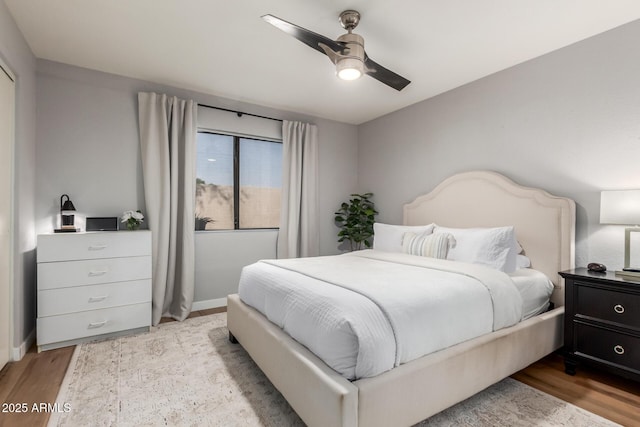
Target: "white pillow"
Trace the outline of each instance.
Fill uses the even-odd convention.
[[[451,228],[436,226],[434,232],[439,233],[449,233],[453,235],[456,241],[456,246],[450,250],[447,259],[458,261],[481,264],[494,268],[507,273],[511,273],[516,270],[517,243],[513,226],[490,228]]]
[[[435,258],[442,259],[446,259],[450,248],[454,247],[456,242],[452,234],[446,233],[442,233],[418,234],[410,232],[404,233],[403,242],[403,252],[413,255]]]
[[[402,242],[404,233],[409,232],[428,234],[432,233],[434,228],[434,224],[430,224],[422,226],[410,226],[392,225],[381,223],[374,223],[374,234],[373,249],[382,251],[391,252],[402,253]]]
[[[516,269],[527,268],[531,267],[531,259],[524,255],[518,254],[516,257]]]
[[[524,250],[520,244],[519,241],[516,240],[515,243],[515,248],[516,254],[521,254],[525,251]]]

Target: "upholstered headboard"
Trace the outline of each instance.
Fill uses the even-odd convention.
[[[519,242],[524,249],[524,254],[530,258],[532,263],[531,267],[544,273],[554,282],[555,290],[552,299],[557,305],[564,305],[563,283],[557,272],[574,267],[575,243],[575,204],[573,200],[554,196],[541,189],[524,187],[515,183],[499,173],[487,171],[472,171],[451,176],[442,182],[429,193],[418,197],[412,202],[404,205],[404,225],[419,225],[431,223],[451,227],[492,227],[513,225]]]

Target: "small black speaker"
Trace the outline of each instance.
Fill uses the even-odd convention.
[[[86,231],[118,231],[118,217],[86,217]]]

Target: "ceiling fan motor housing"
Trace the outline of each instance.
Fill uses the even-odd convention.
[[[348,50],[343,51],[342,55],[346,57],[357,59],[363,62],[365,57],[364,44],[364,40],[362,36],[352,33],[359,23],[360,19],[360,13],[354,10],[345,10],[340,14],[339,19],[342,26],[349,32],[338,37],[337,42],[345,44]]]
[[[348,33],[338,37],[337,41],[345,44],[346,48],[340,56],[340,58],[336,63],[336,72],[340,78],[349,80],[360,77],[364,72],[364,40],[360,35],[352,33]],[[347,70],[354,70],[352,71],[345,71]],[[351,77],[344,77],[346,76],[353,76]]]
[[[352,57],[360,59],[362,62],[364,59],[364,39],[360,35],[352,33],[348,33],[342,35],[338,37],[337,41],[345,44],[348,50],[345,50],[342,54],[347,57]]]

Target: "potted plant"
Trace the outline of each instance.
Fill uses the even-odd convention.
[[[197,231],[201,231],[206,229],[206,225],[211,222],[215,221],[209,217],[201,217],[197,215],[195,217],[195,230]]]
[[[363,245],[367,248],[371,248],[371,243],[370,239],[373,235],[373,225],[375,221],[375,217],[378,213],[374,207],[374,202],[370,200],[374,193],[365,193],[363,194],[351,194],[351,199],[347,202],[342,203],[340,209],[335,214],[335,221],[340,230],[338,234],[338,242],[342,243],[347,239],[350,243],[350,251],[363,249]]]

